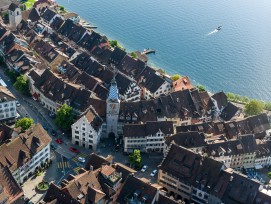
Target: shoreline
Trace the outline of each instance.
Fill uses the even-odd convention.
[[[208,86],[197,82],[196,79],[190,77],[192,76],[188,75],[182,75],[181,73],[177,72],[175,72],[175,74],[178,74],[182,76],[188,76],[191,82],[194,87],[199,86],[203,86],[207,92],[212,93],[223,91],[225,94],[232,93],[237,96],[249,98],[247,99],[251,100],[255,100],[260,101],[265,103],[269,103],[269,100],[265,100],[259,99],[253,97],[249,97],[245,95],[237,94],[235,92],[220,90],[216,90],[209,87]],[[125,49],[127,53],[133,52],[134,50],[129,47],[129,45],[125,46],[126,44],[121,41],[118,40],[119,39],[108,37],[112,35],[104,33],[102,30],[99,25],[96,24],[94,25],[98,27],[94,29],[91,29],[98,33],[107,37],[109,41],[110,40],[117,40],[120,45]],[[170,77],[174,75],[174,73],[172,73],[172,74],[167,71],[168,70],[164,68],[159,66],[155,61],[150,58],[149,59],[147,63],[149,65],[156,70],[157,70],[161,69],[165,71],[165,74],[169,75]],[[79,21],[83,21],[92,25],[91,21],[85,20],[85,19],[81,17],[80,13],[77,13],[81,20]],[[228,99],[230,101],[235,103],[244,104],[244,102],[232,100]],[[61,6],[62,5],[58,3],[57,0],[54,0],[55,3],[59,6]],[[66,12],[75,12],[73,11],[67,10],[65,6],[65,8]]]

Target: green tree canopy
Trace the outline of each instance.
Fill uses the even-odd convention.
[[[264,103],[260,101],[255,100],[251,100],[250,102],[245,105],[245,114],[248,116],[256,115],[261,113],[263,111],[264,107]]]
[[[175,74],[170,78],[174,81],[176,81],[181,78],[181,75],[177,74]]]
[[[265,105],[265,109],[269,111],[271,111],[271,102],[266,102]]]
[[[202,85],[198,85],[196,86],[200,92],[202,92],[206,91],[206,88]]]
[[[21,127],[23,130],[24,131],[31,127],[34,123],[34,120],[32,118],[28,118],[24,117],[26,118],[22,118],[16,121],[15,127]]]
[[[29,86],[29,82],[25,76],[24,75],[20,75],[20,76],[16,78],[16,82],[14,83],[14,87],[23,94],[25,95],[29,95],[30,93]]]
[[[64,6],[61,6],[59,7],[61,11],[65,11],[65,10]]]
[[[137,52],[131,52],[130,54],[132,58],[136,59],[138,57],[136,53]]]
[[[141,159],[142,161],[140,150],[134,150],[132,154],[129,155],[129,161],[133,166],[137,167],[141,167]]]
[[[271,172],[270,173],[269,171],[268,176],[271,180]]]
[[[71,127],[71,126],[74,122],[74,118],[72,112],[72,108],[66,104],[64,104],[61,108],[57,110],[57,112],[55,122],[58,127],[64,131],[69,131]]]

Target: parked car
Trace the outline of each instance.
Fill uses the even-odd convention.
[[[75,153],[78,153],[79,152],[76,148],[70,147],[69,150]]]
[[[144,165],[141,170],[141,172],[145,172],[147,170],[148,166],[146,165]]]
[[[52,144],[50,145],[52,150],[54,150],[58,147],[54,144]]]
[[[52,136],[56,136],[56,134],[57,134],[55,130],[52,130]]]
[[[58,138],[55,140],[57,142],[55,143],[62,144],[62,140]]]
[[[85,163],[85,158],[81,157],[78,157],[78,161],[82,163]]]
[[[150,175],[151,176],[153,177],[154,176],[157,174],[157,170],[155,168],[155,171],[154,169]]]
[[[42,125],[45,131],[46,130],[47,132],[48,128],[48,127],[44,125]],[[27,114],[26,113],[26,115],[27,115]]]
[[[120,146],[118,145],[116,145],[115,150],[117,153],[120,149]]]
[[[56,118],[54,117],[56,116],[54,112],[50,112],[49,116],[52,118]]]
[[[18,102],[20,101],[16,101],[16,106],[18,107],[22,105]]]

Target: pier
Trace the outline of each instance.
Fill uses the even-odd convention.
[[[151,53],[155,54],[156,51],[153,49],[151,49],[147,48],[146,50],[145,48],[141,54],[146,54],[144,55],[153,54]]]

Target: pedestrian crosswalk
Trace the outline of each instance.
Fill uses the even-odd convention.
[[[72,159],[74,162],[78,162],[78,157],[86,158],[87,156],[87,154],[81,153],[80,152],[77,156]]]
[[[70,163],[68,162],[58,162],[57,165],[58,168],[70,168]]]
[[[77,167],[73,169],[73,170],[75,174],[79,174],[79,172],[80,168],[83,168],[81,167]]]

